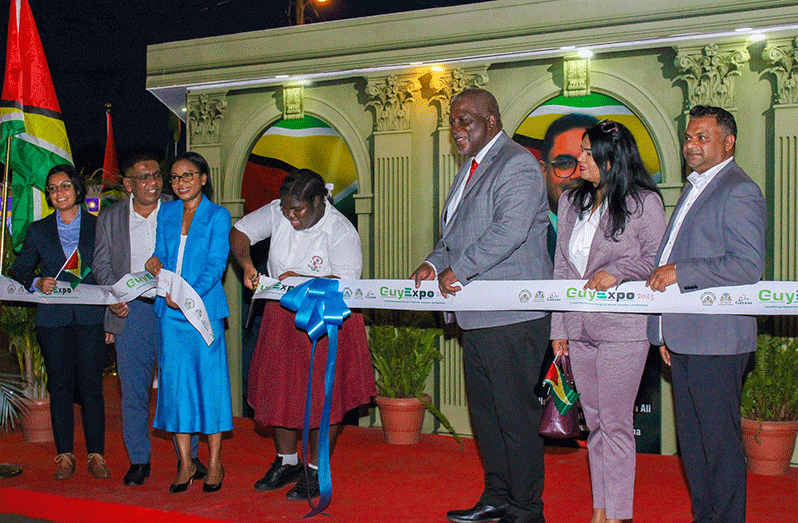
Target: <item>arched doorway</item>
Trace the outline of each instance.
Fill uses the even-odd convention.
[[[344,139],[335,129],[322,120],[307,114],[303,119],[280,119],[264,130],[251,149],[243,172],[240,197],[243,201],[244,215],[249,214],[279,197],[279,188],[287,174],[295,169],[307,168],[318,172],[326,182],[333,185],[332,192],[333,205],[346,216],[357,228],[357,215],[355,211],[355,195],[358,191],[357,171],[353,157]],[[245,415],[252,414],[246,400],[249,366],[260,326],[263,304],[257,304],[250,313],[251,291],[242,289],[242,372]],[[267,239],[252,246],[252,259],[258,271],[265,274],[269,243]]]

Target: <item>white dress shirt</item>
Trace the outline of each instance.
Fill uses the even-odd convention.
[[[579,274],[584,278],[593,239],[598,228],[601,219],[606,212],[606,201],[604,201],[597,210],[593,212],[588,216],[587,212],[580,214],[573,228],[571,237],[569,243],[569,260],[576,268]]]
[[[129,225],[130,247],[130,273],[145,271],[145,262],[151,257],[155,247],[157,223],[157,217],[161,202],[159,198],[156,207],[146,218],[137,213],[134,209],[133,200],[133,196],[131,193],[129,204]],[[143,297],[154,298],[156,295],[156,289],[151,289],[142,294]]]
[[[712,167],[701,174],[694,171],[687,177],[692,186],[677,214],[674,220],[674,224],[670,232],[668,240],[664,248],[658,264],[661,265],[667,264],[676,238],[687,214],[692,206],[706,187],[711,181],[734,157],[732,156],[725,161]]]

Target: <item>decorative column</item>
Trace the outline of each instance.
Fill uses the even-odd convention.
[[[208,162],[215,203],[222,205],[230,211],[232,222],[237,221],[243,215],[243,199],[222,200],[224,179],[221,169],[221,142],[222,138],[221,127],[227,104],[227,90],[196,93],[189,93],[187,107],[187,135],[188,149],[202,155]],[[225,331],[231,387],[233,415],[243,415],[242,374],[242,330],[237,327],[241,325],[241,288],[232,264],[228,264],[224,279],[224,287],[230,310],[228,325],[236,326]]]
[[[776,93],[774,93],[773,120],[774,129],[773,202],[773,280],[794,281],[798,280],[798,132],[795,125],[798,120],[798,38],[791,40],[781,40],[773,41],[763,49],[762,57],[770,66],[766,71],[776,76]],[[774,321],[775,334],[785,336],[798,336],[798,322],[795,316],[775,316]]]
[[[725,108],[731,112],[735,110],[734,101],[735,77],[741,74],[738,69],[750,60],[750,55],[745,45],[723,45],[711,44],[702,48],[692,47],[676,47],[677,56],[673,64],[684,73],[676,77],[685,81],[688,88],[688,108],[697,105],[711,105]]]
[[[449,116],[451,99],[457,94],[468,88],[482,88],[490,82],[487,73],[488,65],[477,68],[465,69],[459,68],[448,71],[433,72],[429,85],[432,94],[430,101],[438,104],[440,109],[439,121],[435,143],[436,153],[435,172],[436,182],[435,233],[436,239],[440,234],[440,218],[446,197],[463,158],[453,146],[450,135]],[[450,421],[457,432],[464,435],[471,433],[465,389],[460,345],[457,336],[441,337],[438,342],[444,358],[436,364],[435,377],[438,384],[438,406]]]
[[[406,278],[413,269],[412,265],[410,240],[411,228],[411,171],[412,133],[410,129],[410,112],[416,94],[420,89],[420,84],[415,75],[392,75],[385,77],[368,77],[365,92],[368,98],[366,106],[374,108],[375,130],[373,134],[374,176],[373,192],[374,230],[374,253],[373,278]]]

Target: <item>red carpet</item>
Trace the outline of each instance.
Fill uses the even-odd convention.
[[[275,492],[256,492],[251,485],[264,474],[275,454],[271,439],[256,433],[251,419],[235,419],[235,432],[223,442],[223,453],[226,475],[221,491],[205,494],[197,483],[185,493],[171,495],[167,489],[174,477],[176,460],[171,440],[160,432],[153,438],[152,475],[142,487],[123,487],[120,481],[128,466],[122,441],[118,399],[108,387],[107,461],[113,475],[111,480],[95,480],[86,472],[82,430],[76,430],[78,471],[72,480],[59,483],[52,479],[54,446],[25,444],[20,432],[0,433],[0,462],[22,463],[25,470],[22,476],[0,481],[0,513],[12,513],[64,523],[124,522],[139,523],[196,523],[206,521],[251,522],[281,522],[298,520],[309,510],[306,503],[286,500],[287,487]],[[481,492],[481,468],[473,442],[467,439],[462,453],[451,437],[424,435],[417,446],[396,446],[385,444],[380,429],[345,427],[332,457],[333,499],[326,518],[318,515],[316,520],[352,523],[443,523],[446,510],[472,506]],[[691,522],[687,492],[677,457],[638,455],[635,507],[635,522]],[[550,523],[587,523],[592,510],[585,450],[548,448],[546,458],[545,516]],[[798,469],[792,468],[785,477],[748,476],[748,523],[798,522]],[[207,448],[202,443],[199,457],[206,462]]]

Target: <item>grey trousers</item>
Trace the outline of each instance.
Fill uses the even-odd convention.
[[[607,519],[632,519],[633,508],[636,450],[633,428],[633,408],[650,345],[648,341],[616,342],[597,342],[582,340],[569,340],[569,350],[574,377],[585,418],[590,434],[587,440],[594,508],[605,510]]]

